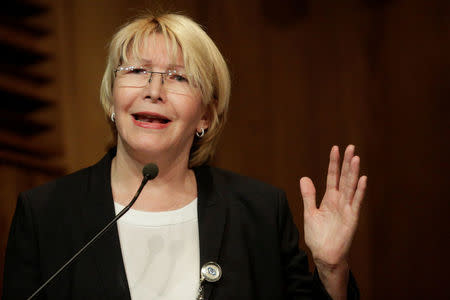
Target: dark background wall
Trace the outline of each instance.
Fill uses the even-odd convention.
[[[3,257],[8,231],[18,192],[93,163],[101,157],[111,138],[98,101],[98,91],[104,67],[108,40],[118,26],[144,8],[162,7],[188,14],[204,26],[209,35],[215,40],[228,62],[232,73],[233,85],[229,121],[214,162],[218,166],[261,179],[286,190],[296,222],[302,231],[302,207],[297,180],[304,175],[312,177],[322,195],[329,150],[334,143],[343,148],[350,143],[355,144],[362,159],[362,172],[369,176],[369,187],[351,254],[351,266],[360,286],[363,299],[436,299],[446,295],[449,264],[446,256],[450,253],[448,178],[449,162],[448,120],[450,92],[450,2],[446,0],[355,0],[333,1],[320,0],[174,1],[41,0],[12,2],[4,11],[0,29],[0,44],[32,53],[24,56],[16,51],[2,52],[3,67],[0,73],[0,91],[3,101],[0,110],[0,185],[3,197],[0,202],[0,253]]]

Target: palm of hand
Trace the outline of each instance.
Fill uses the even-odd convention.
[[[354,146],[350,145],[346,149],[342,166],[342,173],[339,169],[339,151],[336,146],[332,148],[330,155],[330,161],[327,178],[327,188],[323,199],[319,208],[317,208],[315,194],[315,188],[312,182],[309,178],[305,177],[300,180],[300,188],[304,203],[304,222],[305,240],[306,244],[311,251],[315,262],[331,266],[337,265],[346,262],[352,240],[357,226],[360,207],[363,198],[367,180],[366,175],[359,178],[359,157],[354,155]]]

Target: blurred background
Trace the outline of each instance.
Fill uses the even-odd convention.
[[[120,25],[145,9],[166,9],[187,14],[202,25],[221,50],[229,65],[232,75],[232,94],[229,120],[214,161],[214,165],[257,178],[282,188],[287,192],[296,223],[302,233],[302,204],[298,188],[298,178],[309,175],[318,187],[318,197],[323,194],[329,151],[332,145],[339,145],[341,150],[349,143],[355,144],[362,159],[362,173],[369,176],[369,187],[351,254],[351,267],[357,279],[363,299],[439,299],[448,297],[448,256],[450,252],[449,183],[450,19],[450,0],[282,0],[172,1],[106,0],[17,0],[3,3],[0,12],[0,189],[0,266],[2,271],[8,232],[18,193],[57,177],[93,164],[102,157],[112,138],[99,103],[99,88],[105,65],[108,41]]]

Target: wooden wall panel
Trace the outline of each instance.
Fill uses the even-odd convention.
[[[302,205],[298,190],[298,178],[307,174],[318,184],[318,195],[322,195],[330,146],[336,143],[342,148],[353,142],[362,158],[362,171],[369,176],[369,189],[351,255],[351,266],[358,280],[363,299],[435,299],[446,295],[445,287],[448,265],[443,255],[449,252],[449,222],[446,216],[450,206],[446,194],[449,145],[448,138],[448,119],[450,87],[450,3],[445,0],[396,0],[374,1],[370,0],[322,1],[301,0],[195,1],[112,1],[65,0],[56,2],[59,61],[61,76],[59,84],[64,169],[72,171],[93,163],[102,155],[110,137],[98,99],[98,91],[105,64],[107,43],[116,28],[140,9],[157,6],[187,13],[203,25],[222,51],[230,66],[233,84],[229,121],[213,164],[272,183],[286,190],[296,223],[302,231]],[[1,234],[3,239],[17,192],[29,186],[12,187],[23,175],[16,175],[17,167],[2,167],[0,175],[5,181],[4,189],[7,201],[2,202]]]
[[[372,178],[370,196],[375,201],[371,215],[374,248],[373,267],[374,298],[379,299],[391,295],[399,299],[436,299],[449,294],[444,289],[446,278],[445,271],[450,265],[440,256],[450,251],[449,219],[446,215],[450,208],[445,196],[445,187],[448,181],[445,171],[449,166],[448,117],[444,115],[449,111],[449,86],[450,57],[449,46],[450,4],[446,1],[396,1],[378,13],[383,22],[383,27],[374,18],[372,26],[379,28],[379,39],[374,52],[374,69],[370,90],[370,103],[372,142],[369,161]]]

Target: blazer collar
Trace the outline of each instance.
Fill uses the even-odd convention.
[[[227,212],[227,189],[221,189],[217,188],[226,186],[214,178],[212,170],[209,166],[202,166],[193,169],[196,177],[198,193],[198,215],[200,250],[200,267],[209,262],[217,262],[220,266],[220,252]],[[115,212],[110,180],[111,164],[117,150],[113,148],[104,156],[102,160],[90,168],[87,191],[87,195],[83,200],[83,214],[85,233],[85,243],[89,240],[114,218]],[[101,283],[106,299],[122,299],[131,300],[126,274],[123,262],[117,225],[113,225],[88,251],[94,253]],[[208,299],[215,285],[220,284],[220,280],[214,284],[205,282],[203,290],[205,299]]]

